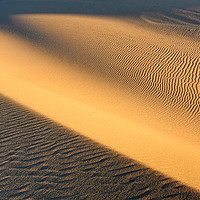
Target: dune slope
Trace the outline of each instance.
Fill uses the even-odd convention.
[[[174,198],[181,199],[199,199],[200,195],[191,189],[182,185],[178,182],[164,176],[144,166],[133,160],[128,159],[80,135],[73,131],[68,129],[24,108],[21,106],[0,95],[0,103],[1,123],[0,127],[1,131],[0,140],[0,168],[1,172],[0,177],[0,189],[1,199],[25,199],[29,198],[40,199],[151,199],[149,198],[164,199]]]

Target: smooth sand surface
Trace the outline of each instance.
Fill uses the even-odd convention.
[[[183,0],[171,1],[117,1],[47,1],[1,1],[0,3],[1,30],[0,35],[0,93],[25,106],[81,134],[147,166],[200,191],[200,104],[199,100],[200,92],[200,47],[199,43],[200,31],[200,2]]]

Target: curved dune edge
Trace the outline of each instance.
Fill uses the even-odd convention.
[[[199,146],[178,137],[155,130],[148,127],[145,127],[135,121],[129,121],[105,111],[66,96],[62,96],[39,85],[35,85],[27,81],[22,79],[14,73],[6,69],[5,65],[10,63],[4,60],[9,60],[10,55],[14,54],[16,50],[20,53],[20,49],[24,51],[28,60],[34,56],[36,49],[32,46],[23,45],[23,41],[19,42],[17,38],[13,38],[1,33],[2,50],[1,54],[8,55],[6,59],[0,61],[1,66],[0,81],[1,88],[0,92],[5,95],[34,110],[45,115],[58,122],[75,130],[80,132],[90,138],[110,147],[115,150],[131,158],[133,158],[186,184],[199,190],[200,190],[200,175],[197,173],[200,168],[200,150]],[[11,63],[11,68],[16,66],[17,73],[24,73],[25,68],[17,68],[25,57],[17,58],[18,54],[16,54],[16,58]],[[41,59],[32,64],[39,64],[43,59],[46,60],[48,58],[41,54]],[[50,57],[48,62],[44,61],[48,68],[51,61]],[[31,71],[27,71],[27,75],[32,76]],[[8,46],[10,42],[14,45],[12,47]],[[72,77],[73,79],[73,72],[70,72]],[[48,82],[44,84],[53,84]]]

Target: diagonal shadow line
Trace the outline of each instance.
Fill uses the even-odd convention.
[[[150,169],[136,161],[128,158],[115,152],[108,148],[101,145],[78,133],[60,125],[41,115],[20,105],[14,101],[0,94],[0,140],[1,144],[0,149],[0,162],[5,164],[0,165],[0,192],[3,198],[15,198],[56,199],[63,199],[68,198],[79,199],[83,198],[94,199],[108,198],[117,199],[139,199],[143,198],[150,199],[165,199],[169,198],[190,199],[199,199],[200,195],[198,192],[151,169]]]

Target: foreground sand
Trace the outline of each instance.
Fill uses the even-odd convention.
[[[135,1],[126,1],[126,7],[121,0],[113,5],[113,1],[94,1],[90,3],[86,1],[49,1],[21,1],[20,7],[16,6],[15,1],[1,1],[0,64],[0,92],[4,95],[82,134],[150,167],[178,180],[200,191],[200,129],[199,98],[200,90],[199,25],[200,21],[199,10],[200,3],[196,1],[185,1],[181,0],[174,3],[170,1],[159,1],[157,5],[154,1]],[[14,7],[11,12],[10,7]]]
[[[153,199],[200,199],[200,194],[172,179],[166,177],[133,160],[121,156],[115,152],[96,143],[87,138],[80,135],[33,112],[26,109],[12,101],[0,95],[0,103],[1,123],[0,148],[0,191],[1,199]]]

